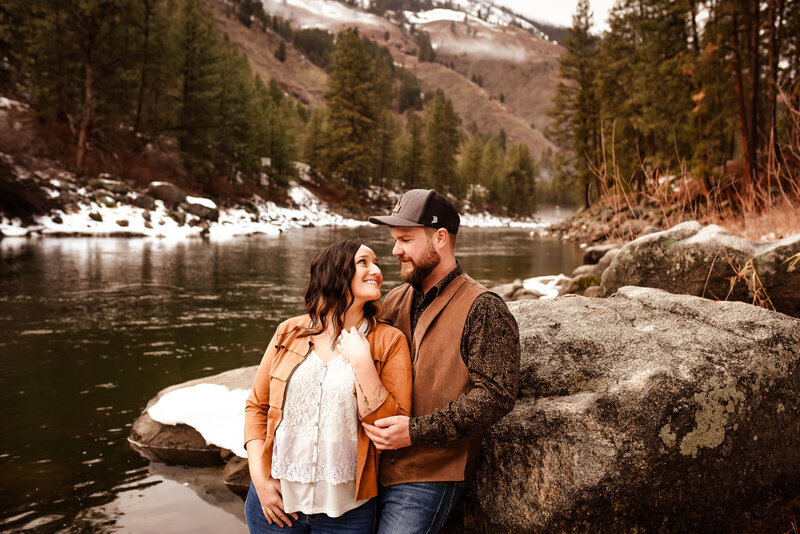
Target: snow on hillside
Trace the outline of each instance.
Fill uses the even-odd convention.
[[[437,8],[431,10],[418,12],[408,11],[404,11],[404,15],[407,21],[412,24],[425,24],[438,21],[444,21],[467,22],[471,24],[477,24],[490,26],[491,24],[465,12],[441,8]]]
[[[348,6],[334,0],[262,0],[265,12],[273,15],[277,15],[291,22],[295,26],[302,28],[318,28],[337,31],[336,25],[360,24],[378,27],[383,27],[389,23],[381,17]]]
[[[548,40],[548,36],[526,20],[503,9],[486,0],[450,0],[448,5],[452,9],[444,9],[438,8],[428,11],[414,12],[405,12],[407,19],[410,13],[417,19],[422,20],[430,18],[434,20],[449,20],[464,21],[464,13],[470,14],[470,21],[477,20],[489,25],[498,26],[518,25],[522,28],[531,32],[541,39]],[[437,18],[445,15],[442,13],[432,14],[432,12],[450,11],[454,13],[461,13],[460,18]],[[435,5],[444,3],[433,2]]]
[[[302,28],[320,28],[338,32],[337,25],[360,24],[382,28],[386,28],[388,22],[383,18],[365,11],[370,8],[370,0],[357,0],[354,7],[335,0],[262,0],[265,11],[272,15],[277,15],[290,21],[295,25]],[[409,23],[420,25],[443,20],[448,21],[464,22],[466,13],[468,23],[489,26],[506,26],[514,24],[533,33],[539,38],[547,40],[547,36],[525,19],[499,7],[487,0],[451,0],[446,4],[442,2],[434,2],[435,9],[419,12],[405,11],[404,14]]]

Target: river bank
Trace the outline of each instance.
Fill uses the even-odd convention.
[[[0,164],[14,182],[19,202],[13,207],[22,213],[12,215],[0,213],[0,237],[79,236],[152,237],[170,239],[202,238],[223,239],[246,235],[260,235],[276,236],[289,229],[308,227],[355,227],[368,224],[365,216],[356,219],[346,211],[321,199],[315,192],[314,182],[309,175],[307,166],[297,163],[298,179],[290,183],[285,202],[281,206],[254,193],[248,198],[219,203],[213,199],[190,194],[174,184],[160,181],[152,182],[143,188],[136,189],[123,180],[106,174],[86,181],[50,162],[38,161],[36,171],[20,164],[9,155],[0,153]],[[520,220],[467,210],[462,217],[462,227],[506,227],[542,229],[561,216],[559,212],[547,212],[547,219],[531,218]],[[400,193],[373,187],[364,192],[363,212],[368,214],[388,211],[400,197]]]

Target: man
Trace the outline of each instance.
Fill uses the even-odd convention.
[[[364,425],[366,433],[381,451],[379,508],[380,514],[379,534],[412,533],[434,533],[439,530],[465,489],[466,480],[474,469],[483,431],[513,408],[517,393],[520,358],[519,334],[516,322],[502,299],[464,274],[455,258],[454,245],[460,222],[459,214],[447,199],[434,190],[415,189],[405,193],[389,216],[369,217],[371,223],[387,225],[395,242],[393,253],[401,263],[401,277],[405,283],[385,296],[383,316],[404,332],[411,349],[414,377],[411,417],[395,415]]]

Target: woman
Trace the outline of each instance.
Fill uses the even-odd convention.
[[[363,431],[361,421],[371,423],[379,418],[411,412],[411,362],[406,340],[400,331],[379,321],[382,275],[374,252],[356,240],[344,240],[327,247],[314,258],[305,297],[307,314],[284,321],[278,328],[262,360],[246,405],[245,439],[252,484],[244,507],[250,533],[325,530],[372,533],[375,521],[377,486],[378,452]]]

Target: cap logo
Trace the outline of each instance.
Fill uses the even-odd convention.
[[[397,203],[393,210],[393,213],[397,213],[400,210],[401,206],[401,200],[403,199],[399,199]]]
[[[438,221],[438,217],[434,215],[432,218],[431,224],[436,224]]]

